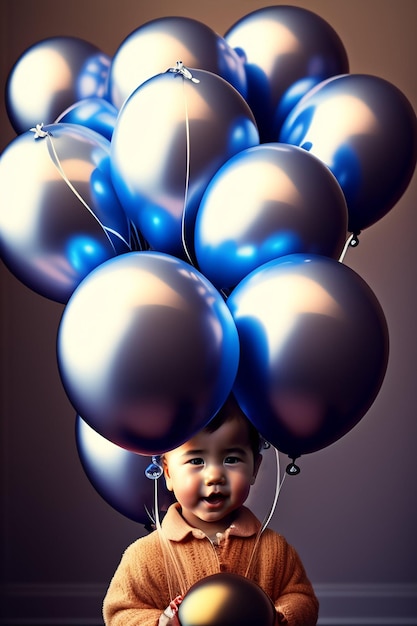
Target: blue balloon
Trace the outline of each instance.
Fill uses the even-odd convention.
[[[28,131],[15,138],[4,151],[0,164],[0,256],[13,274],[25,285],[41,295],[62,303],[66,303],[76,287],[90,271],[108,259],[131,250],[130,225],[112,184],[110,170],[110,142],[99,134],[83,126],[62,123],[43,126],[33,132]]]
[[[215,175],[208,186],[198,210],[195,228],[195,253],[199,269],[217,288],[227,290],[233,288],[250,272],[267,261],[296,252],[313,253],[339,258],[345,243],[347,226],[347,209],[345,199],[339,184],[326,166],[317,158],[296,146],[272,143],[259,145],[240,152],[224,164]]]
[[[225,40],[204,23],[188,17],[168,16],[149,21],[132,31],[120,45],[113,57],[109,77],[109,89],[110,99],[116,107],[120,108],[129,96],[141,85],[151,78],[165,71],[180,61],[186,66],[215,73],[229,82],[245,97],[247,90],[246,76],[242,60]]]
[[[231,156],[246,148],[259,144],[259,137],[253,115],[243,97],[226,81],[214,73],[194,69],[191,74],[196,82],[174,71],[160,74],[148,80],[129,97],[120,111],[111,142],[112,178],[120,200],[128,216],[148,242],[151,248],[185,259],[193,258],[193,232],[196,213],[202,196],[213,175]]]
[[[313,77],[307,77],[299,80],[292,84],[283,95],[275,111],[273,124],[274,128],[281,129],[282,125],[289,114],[303,97],[312,89],[321,82],[321,78]],[[278,138],[278,132],[276,136]]]
[[[349,267],[333,259],[318,255],[293,254],[267,263],[255,270],[239,283],[227,301],[238,331],[240,343],[240,362],[233,391],[241,408],[267,441],[292,458],[324,448],[342,437],[363,418],[378,394],[385,376],[388,360],[388,328],[381,306],[367,283]]]
[[[234,382],[239,358],[239,342],[236,328],[229,310],[220,294],[206,278],[186,262],[166,254],[148,251],[127,253],[111,259],[92,271],[76,289],[65,308],[59,328],[57,350],[59,368],[65,390],[76,411],[91,427],[108,440],[131,451],[149,455],[160,454],[180,445],[207,424],[224,403]]]
[[[58,36],[45,39],[31,46],[18,58],[9,75],[6,86],[6,108],[11,123],[18,134],[27,131],[37,124],[53,124],[60,113],[73,103],[82,99],[92,97],[106,97],[108,77],[112,60],[96,46],[80,38],[67,36]]]
[[[103,499],[119,513],[134,521],[151,527],[155,517],[154,480],[147,477],[145,473],[152,461],[152,457],[141,455],[117,446],[103,437],[88,425],[81,417],[77,414],[75,428],[76,444],[79,457],[86,475],[94,488]],[[175,500],[172,492],[167,490],[163,477],[158,484],[158,509],[161,519],[168,508]]]
[[[114,128],[117,120],[118,110],[107,100],[103,98],[91,97],[79,101],[74,103],[62,112],[55,121],[55,123],[79,124],[97,132],[102,135],[108,140],[111,141]]]
[[[254,11],[246,15],[229,28],[224,37],[227,43],[239,53],[245,64],[248,87],[248,94],[246,98],[254,113],[260,133],[261,143],[278,141],[279,131],[290,103],[311,90],[312,83],[349,71],[348,58],[343,44],[335,30],[320,16],[306,9],[300,7],[283,5],[265,7]]]
[[[299,146],[316,156],[328,166],[338,181],[345,195],[349,214],[349,230],[356,234],[375,223],[393,208],[407,187],[414,173],[417,156],[417,127],[416,116],[410,103],[404,94],[390,82],[376,76],[361,74],[347,74],[330,78],[309,91],[288,115],[280,134],[280,141]]]

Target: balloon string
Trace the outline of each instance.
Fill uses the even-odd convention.
[[[356,233],[352,232],[346,241],[343,249],[341,254],[338,261],[342,263],[349,247],[356,247],[359,243],[359,233]]]
[[[279,453],[275,447],[275,455],[277,471],[277,478],[274,497],[272,505],[269,511],[265,517],[258,531],[250,558],[247,567],[245,574],[245,577],[249,577],[249,572],[262,534],[267,527],[276,509],[277,504],[280,492],[284,482],[286,475],[285,473],[281,481],[280,480],[280,472]]]
[[[182,216],[181,232],[182,238],[182,244],[188,260],[192,266],[194,264],[189,253],[186,241],[186,222],[185,217],[188,198],[190,175],[190,130],[188,106],[185,90],[185,82],[186,78],[184,75],[183,80],[183,89],[185,113],[186,141],[186,174],[184,198],[184,204]]]
[[[30,130],[35,132],[35,139],[46,137],[50,144],[48,144],[52,151],[52,161],[54,165],[64,181],[77,198],[90,213],[98,223],[104,232],[116,255],[117,251],[111,238],[109,233],[113,234],[114,236],[118,238],[131,250],[131,246],[118,232],[111,228],[104,225],[78,192],[67,177],[61,163],[55,148],[51,133],[47,131],[42,131],[43,123]]]
[[[344,260],[344,258],[350,245],[350,243],[353,237],[353,233],[352,232],[346,241],[343,249],[341,254],[338,261],[342,263]]]
[[[172,601],[178,594],[173,588],[171,569],[168,562],[168,555],[169,557],[174,570],[180,590],[181,595],[185,595],[187,589],[173,550],[169,540],[165,535],[160,522],[158,496],[158,479],[154,479],[154,506],[155,524],[160,540],[164,563],[168,587],[169,596]]]

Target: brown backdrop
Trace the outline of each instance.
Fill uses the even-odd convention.
[[[300,552],[321,600],[320,624],[417,624],[416,477],[417,473],[416,292],[417,179],[416,175],[404,196],[387,216],[362,234],[359,247],[348,252],[345,261],[366,280],[382,304],[390,330],[391,350],[388,370],[381,392],[369,412],[354,430],[332,446],[301,459],[302,474],[286,481],[271,525],[287,536]],[[83,473],[74,444],[74,412],[62,390],[56,367],[55,342],[62,307],[26,289],[0,264],[1,330],[0,364],[1,384],[1,522],[2,611],[8,610],[0,624],[100,625],[100,609],[103,593],[125,546],[142,532],[142,528],[120,515],[101,499]],[[242,15],[267,4],[258,0],[214,0],[204,3],[186,1],[76,0],[66,3],[55,0],[4,0],[0,11],[1,89],[14,62],[28,46],[50,35],[73,35],[89,40],[111,56],[133,28],[154,17],[176,14],[198,18],[222,34]],[[344,42],[349,56],[351,72],[376,74],[398,85],[417,110],[416,33],[417,4],[412,0],[353,0],[344,3],[333,0],[300,1],[292,4],[312,9],[329,21]],[[14,137],[1,100],[1,150]],[[264,493],[265,504],[272,495]]]

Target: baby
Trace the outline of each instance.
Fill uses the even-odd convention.
[[[160,529],[136,541],[126,550],[111,582],[104,601],[103,613],[106,626],[179,626],[177,611],[183,595],[195,582],[217,572],[229,572],[248,577],[257,583],[273,601],[276,611],[276,624],[291,626],[315,626],[318,618],[318,602],[298,554],[281,535],[267,527],[259,536],[261,523],[244,504],[255,481],[262,460],[260,437],[255,428],[242,412],[234,399],[230,397],[223,407],[205,428],[181,446],[164,454],[162,463],[167,486],[174,494],[177,502],[169,508]]]

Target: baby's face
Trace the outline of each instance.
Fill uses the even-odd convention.
[[[168,489],[173,491],[182,508],[182,515],[190,525],[199,528],[208,534],[225,530],[233,520],[233,512],[244,503],[255,480],[259,462],[255,462],[246,426],[238,417],[227,421],[212,433],[202,431],[178,448],[164,455],[164,470]]]

